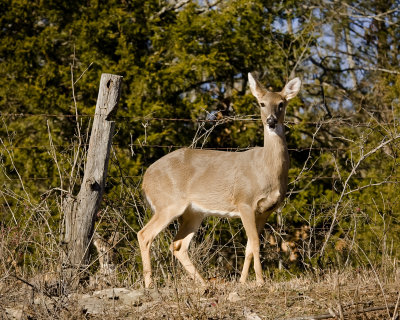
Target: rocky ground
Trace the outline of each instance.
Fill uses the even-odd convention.
[[[308,277],[296,278],[283,281],[267,281],[265,285],[259,287],[253,283],[242,285],[235,282],[211,281],[207,288],[197,286],[188,278],[166,286],[149,290],[133,288],[105,288],[94,290],[87,287],[67,294],[58,295],[32,282],[10,276],[0,282],[0,319],[245,319],[249,320],[266,319],[327,319],[331,318],[344,319],[395,319],[393,312],[398,313],[400,282],[398,276],[378,277],[372,272],[358,272],[335,273],[318,278]]]

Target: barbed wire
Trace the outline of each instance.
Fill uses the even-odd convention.
[[[195,119],[187,118],[179,118],[173,117],[174,118],[143,116],[119,116],[113,119],[116,121],[129,119],[133,121],[167,121],[175,122],[179,121],[184,122],[205,123],[232,122],[238,121],[247,122],[261,122],[259,115],[238,115],[236,116],[229,116],[217,117],[214,119],[203,119],[199,118]],[[347,118],[335,117],[336,118],[322,119],[315,121],[304,121],[300,120],[292,121],[285,121],[285,124],[290,125],[301,125],[299,124],[318,125],[325,124],[350,126],[359,127],[367,126],[378,125],[375,120],[372,124],[372,122],[367,122],[353,121],[352,117]],[[43,113],[39,114],[27,113],[0,113],[0,117],[34,117],[57,118],[71,118],[76,122],[76,115],[70,114],[47,114]],[[86,118],[94,118],[95,114],[90,115],[86,114],[81,114],[77,117]],[[393,124],[399,124],[397,120],[392,120],[382,123],[386,125]]]
[[[76,115],[68,114],[50,114],[42,113],[38,114],[30,113],[0,113],[0,117],[57,117],[76,118]],[[79,117],[94,117],[94,115],[81,114]]]
[[[303,178],[309,178],[315,181],[320,180],[331,180],[331,179],[336,181],[341,179],[337,176],[330,176],[312,177],[305,175],[304,174]],[[107,178],[118,179],[124,178],[135,179],[142,179],[143,175],[117,175],[119,176],[108,175]],[[26,177],[20,176],[24,180],[50,180],[54,179],[59,180],[58,176],[53,177],[47,176],[49,177]],[[368,176],[362,177],[354,176],[354,179],[366,180],[375,179],[380,179],[383,177],[381,176]],[[400,179],[400,176],[397,176],[391,175],[389,176],[385,176],[385,178],[398,179]],[[17,178],[11,178],[9,176],[6,180],[14,181],[18,181],[21,179]],[[289,174],[288,178],[295,178],[298,176],[296,175],[291,175]],[[64,178],[68,180],[69,177]]]
[[[140,148],[160,148],[173,149],[188,148],[192,149],[213,150],[239,152],[248,150],[261,146],[235,147],[202,147],[204,148],[196,147],[190,147],[186,145],[171,145],[173,144],[160,145],[156,144],[154,145],[142,143],[129,144],[125,146],[119,144],[113,143],[112,146],[117,148],[122,149],[130,150],[131,147]],[[20,146],[10,145],[5,145],[9,150],[18,149],[25,149],[29,150],[34,149],[45,149],[58,148],[62,148],[69,149],[67,148],[78,146],[78,143],[70,143],[72,144],[46,145],[36,145],[30,146],[24,145]],[[288,151],[295,152],[301,152],[313,150],[320,151],[345,151],[354,150],[353,145],[348,147],[315,147],[293,148],[288,148]],[[87,144],[80,144],[79,147],[86,147],[90,145],[86,143]]]

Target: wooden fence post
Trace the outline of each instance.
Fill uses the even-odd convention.
[[[65,268],[81,270],[87,268],[89,255],[88,257],[89,246],[92,240],[95,218],[100,206],[105,185],[110,151],[115,124],[111,119],[116,112],[119,99],[122,80],[121,76],[109,74],[102,74],[89,145],[86,164],[83,181],[79,192],[76,198],[70,196],[66,199],[63,209],[65,216],[65,227],[64,242],[66,250],[63,263]]]

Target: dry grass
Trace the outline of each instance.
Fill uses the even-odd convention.
[[[47,296],[41,292],[40,285],[34,288],[11,276],[0,283],[0,318],[5,319],[12,318],[10,313],[22,310],[20,319],[105,319],[227,319],[285,319],[309,315],[336,314],[339,320],[341,312],[346,319],[360,319],[389,318],[390,311],[397,302],[400,285],[399,273],[395,273],[388,277],[377,277],[375,272],[365,270],[328,273],[319,277],[304,276],[282,281],[267,280],[264,286],[256,286],[253,282],[242,286],[236,282],[219,279],[210,281],[207,288],[198,286],[188,279],[182,278],[159,288],[149,290],[137,289],[132,292],[143,292],[142,297],[133,304],[125,304],[124,300],[113,298],[95,299],[101,311],[97,314],[90,314],[86,308],[82,306],[82,300],[92,296],[94,290],[90,287],[80,288],[77,293],[58,296]],[[382,307],[380,311],[366,313],[362,311],[372,307]],[[350,313],[354,313],[349,318],[345,315]]]

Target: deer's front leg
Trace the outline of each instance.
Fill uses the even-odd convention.
[[[264,214],[256,217],[254,210],[250,206],[244,205],[239,208],[242,219],[243,225],[245,229],[248,240],[246,246],[245,259],[240,281],[242,283],[246,282],[248,275],[250,264],[253,257],[254,257],[254,267],[256,275],[256,280],[259,285],[264,283],[260,258],[259,250],[260,248],[259,233],[263,226],[266,218]]]
[[[259,252],[260,244],[259,237],[260,239],[260,234],[264,227],[267,219],[271,213],[273,209],[277,205],[279,194],[274,194],[274,196],[268,198],[262,201],[263,206],[271,209],[261,213],[255,213],[251,210],[252,214],[248,213],[245,217],[246,222],[248,226],[246,228],[245,222],[242,214],[242,219],[245,230],[248,237],[245,254],[245,259],[240,280],[241,284],[242,283],[246,282],[248,276],[250,264],[254,255],[254,266],[256,274],[256,282],[263,285],[264,281],[262,275],[262,269],[261,265]],[[254,233],[252,230],[254,223],[256,230],[256,238],[253,234],[252,238],[256,240],[250,240],[249,233]]]

